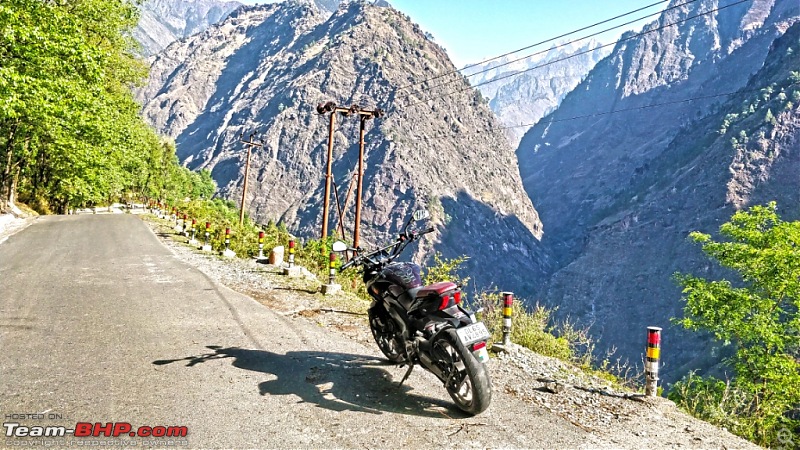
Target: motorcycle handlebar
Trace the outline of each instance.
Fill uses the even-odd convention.
[[[355,263],[359,258],[360,257],[356,257],[346,263],[340,267],[341,272],[342,271],[350,267],[355,264]]]
[[[372,256],[395,246],[396,250],[392,255],[391,259],[398,255],[410,242],[422,235],[435,231],[435,227],[430,227],[422,231],[410,233],[409,239],[407,241],[403,241],[402,236],[409,234],[404,232],[398,240],[398,241],[386,247],[380,248],[364,255],[360,254],[355,257],[340,267],[342,271],[356,264],[360,264],[368,260]],[[400,247],[396,247],[399,244],[405,244]]]

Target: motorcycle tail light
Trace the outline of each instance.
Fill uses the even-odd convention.
[[[441,302],[438,310],[444,310],[455,305],[459,304],[461,301],[461,292],[457,290],[446,294],[441,294],[440,298]]]
[[[477,351],[486,347],[486,342],[484,341],[479,341],[481,342],[477,342],[472,345],[472,349],[473,351]]]
[[[442,295],[441,298],[441,303],[439,309],[439,310],[443,310],[447,308],[449,304],[450,300],[450,296],[448,295]]]

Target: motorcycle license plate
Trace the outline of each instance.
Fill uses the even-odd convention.
[[[478,322],[456,330],[458,336],[461,342],[466,346],[476,342],[489,339],[490,335],[485,325],[481,322]]]

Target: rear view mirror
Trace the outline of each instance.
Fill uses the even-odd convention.
[[[414,221],[420,221],[429,218],[430,216],[429,212],[427,210],[421,209],[422,210],[417,210],[413,213],[413,217]]]
[[[333,252],[342,252],[347,251],[348,247],[344,242],[340,241],[336,241],[332,244],[332,248]]]

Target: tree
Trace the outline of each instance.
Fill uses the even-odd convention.
[[[157,171],[163,150],[161,139],[138,115],[139,106],[133,99],[130,87],[142,81],[146,73],[146,65],[134,56],[135,43],[130,35],[138,20],[137,0],[3,0],[0,4],[0,155],[0,208],[17,193],[45,212],[52,209],[62,211],[71,206],[108,201],[122,196],[147,195],[155,185],[164,184],[163,171]]]
[[[704,253],[725,267],[734,270],[740,279],[712,281],[686,274],[675,275],[683,290],[685,303],[684,318],[675,321],[690,330],[708,330],[718,339],[734,346],[735,354],[727,362],[736,374],[729,384],[711,378],[699,380],[693,375],[677,385],[671,398],[683,405],[698,393],[707,393],[709,401],[729,401],[721,408],[725,409],[723,419],[717,418],[733,431],[762,445],[781,445],[779,434],[783,428],[800,437],[800,312],[800,221],[790,222],[781,221],[774,202],[766,206],[757,206],[735,213],[730,221],[720,226],[720,234],[727,239],[724,243],[715,241],[709,235],[696,232],[690,234],[692,240],[702,245]]]

